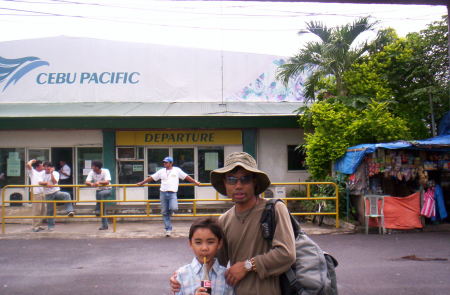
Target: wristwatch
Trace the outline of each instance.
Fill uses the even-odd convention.
[[[253,266],[251,261],[252,260],[248,259],[246,260],[245,260],[244,264],[244,268],[245,268],[247,272],[249,272],[253,270]]]

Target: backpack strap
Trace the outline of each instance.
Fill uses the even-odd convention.
[[[263,238],[267,240],[272,241],[273,239],[276,226],[275,205],[278,202],[284,202],[280,199],[271,199],[266,202],[265,208],[261,216],[261,220],[260,220]],[[295,239],[301,231],[300,226],[297,220],[291,215],[288,210],[293,230]]]

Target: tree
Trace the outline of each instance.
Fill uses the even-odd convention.
[[[300,53],[291,58],[284,64],[280,66],[277,76],[277,78],[287,84],[290,78],[302,73],[307,72],[310,74],[305,83],[305,98],[310,101],[315,101],[316,86],[325,78],[329,77],[333,77],[336,87],[336,94],[340,96],[347,96],[347,88],[343,79],[344,73],[349,70],[352,64],[365,53],[369,48],[366,42],[359,46],[354,45],[356,39],[360,34],[373,28],[377,22],[370,22],[368,17],[363,17],[356,20],[354,23],[334,28],[327,28],[323,23],[312,21],[306,24],[307,28],[306,31],[300,31],[298,34],[311,33],[320,38],[321,42],[308,42],[305,48],[300,51]]]
[[[349,100],[354,101],[361,101],[373,99],[379,102],[388,102],[390,111],[394,114],[407,120],[407,124],[415,138],[422,138],[434,135],[432,131],[436,121],[449,109],[448,90],[447,28],[446,19],[433,23],[419,33],[412,33],[403,38],[391,38],[391,43],[383,46],[381,50],[376,50],[371,54],[354,63],[350,70],[344,74],[344,80],[348,88]]]
[[[315,180],[324,180],[331,171],[331,163],[344,155],[348,147],[354,145],[361,143],[373,143],[391,141],[402,139],[410,139],[411,135],[405,121],[392,115],[387,108],[387,103],[371,102],[363,112],[340,103],[331,103],[324,101],[314,103],[307,111],[307,114],[300,117],[299,122],[303,127],[313,131],[305,132],[306,163],[308,168],[308,171]]]

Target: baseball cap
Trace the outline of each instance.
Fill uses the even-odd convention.
[[[171,157],[165,157],[163,160],[163,162],[168,162],[173,163],[173,158]]]

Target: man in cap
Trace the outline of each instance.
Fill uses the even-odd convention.
[[[231,266],[226,273],[227,282],[235,287],[235,294],[240,295],[262,295],[266,294],[275,295],[281,295],[279,280],[279,275],[285,272],[295,261],[295,244],[294,235],[288,211],[285,205],[281,202],[276,203],[275,208],[277,225],[271,245],[263,238],[260,227],[260,220],[267,201],[258,196],[270,186],[270,181],[266,173],[258,169],[255,159],[247,153],[241,152],[236,152],[229,155],[225,161],[225,166],[211,172],[211,183],[218,192],[231,198],[235,204],[232,208],[219,217],[219,222],[225,233],[224,245],[219,253],[219,261],[224,266],[229,262]],[[178,286],[174,275],[170,280],[173,292],[177,290]]]
[[[140,186],[148,182],[161,180],[160,192],[161,210],[163,217],[166,237],[170,237],[172,232],[171,216],[173,212],[178,210],[177,194],[179,183],[179,179],[185,180],[195,184],[196,185],[200,185],[200,183],[191,177],[178,167],[173,166],[173,157],[165,157],[163,160],[164,169],[161,169],[137,184]]]

